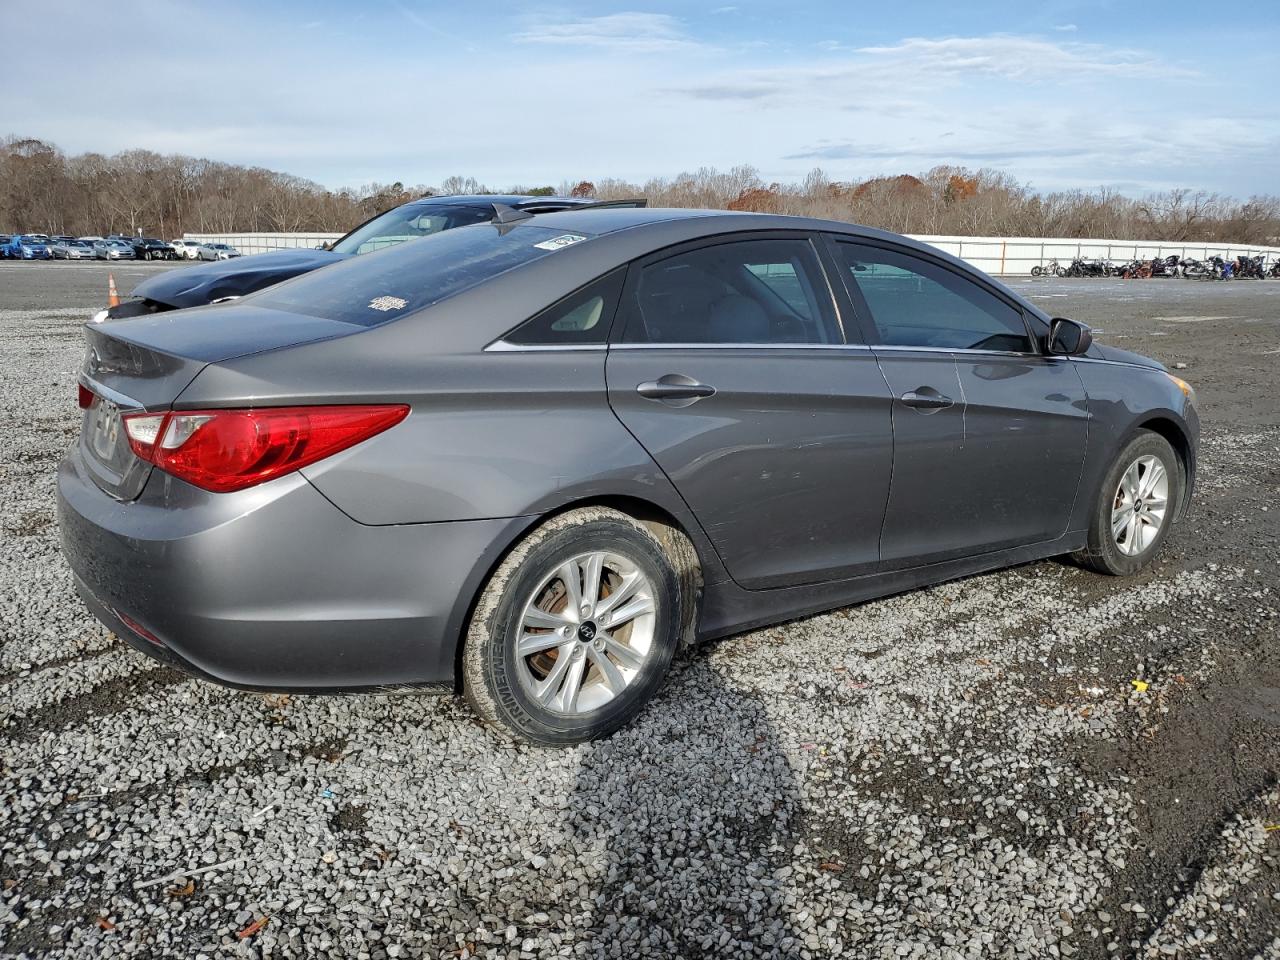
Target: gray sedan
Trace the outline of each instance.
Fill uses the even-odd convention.
[[[95,259],[96,255],[92,244],[83,240],[64,240],[52,245],[51,250],[54,259]]]
[[[225,305],[89,325],[80,387],[83,433],[58,470],[62,543],[85,603],[113,631],[149,655],[225,685],[275,690],[461,690],[484,719],[513,735],[546,744],[603,736],[626,722],[656,693],[679,645],[1007,565],[1066,554],[1102,574],[1131,575],[1148,565],[1191,499],[1199,429],[1193,389],[1152,360],[1094,343],[1086,325],[1049,315],[961,261],[899,236],[841,223],[750,214],[629,209],[504,216],[503,222],[462,227],[318,270]]]

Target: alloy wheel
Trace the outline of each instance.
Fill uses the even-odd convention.
[[[645,573],[626,557],[610,551],[596,551],[572,557],[544,576],[522,607],[515,650],[517,675],[523,691],[542,708],[563,716],[575,716],[595,711],[620,695],[641,672],[654,648],[656,608],[654,587]]]
[[[1136,459],[1123,473],[1114,496],[1111,517],[1111,528],[1113,540],[1121,553],[1127,556],[1135,556],[1148,549],[1158,536],[1165,522],[1168,510],[1169,478],[1164,466],[1156,456],[1145,455]]]

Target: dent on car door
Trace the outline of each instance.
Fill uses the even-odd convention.
[[[878,564],[878,538],[891,472],[889,397],[873,356],[867,350],[844,347],[827,282],[811,237],[770,235],[701,244],[632,265],[605,369],[609,398],[616,414],[662,468],[692,510],[734,580],[748,589],[793,585],[869,573]]]
[[[884,373],[894,393],[894,477],[882,540],[882,569],[893,569],[1054,539],[1066,532],[1085,457],[1088,413],[1084,387],[1071,362],[1041,354],[1020,309],[985,286],[949,266],[902,249],[879,245],[839,242],[836,246],[850,293],[869,330]]]

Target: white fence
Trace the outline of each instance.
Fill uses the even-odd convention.
[[[914,239],[933,245],[994,276],[1028,276],[1032,268],[1055,259],[1065,267],[1076,257],[1124,262],[1135,259],[1162,258],[1173,254],[1202,260],[1218,255],[1229,261],[1240,255],[1263,256],[1271,263],[1280,257],[1280,247],[1126,240],[1007,237],[973,237],[914,235]],[[317,233],[238,233],[234,234],[186,234],[184,239],[231,244],[246,255],[282,249],[314,248],[337,239],[341,234]]]
[[[1065,268],[1075,258],[1111,260],[1120,264],[1135,259],[1149,260],[1174,255],[1202,260],[1218,255],[1229,261],[1241,255],[1262,256],[1271,262],[1280,257],[1280,247],[1226,244],[1182,243],[1155,241],[1057,238],[925,236],[916,234],[913,238],[939,248],[994,276],[1026,276],[1034,266],[1043,266],[1054,258]]]
[[[314,249],[325,243],[332,242],[344,234],[336,233],[232,233],[224,234],[196,233],[186,233],[182,238],[202,243],[211,242],[227,243],[246,255],[282,249]]]

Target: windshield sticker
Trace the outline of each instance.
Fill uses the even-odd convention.
[[[554,251],[582,241],[587,239],[584,235],[564,234],[533,245],[536,248],[545,250]]]
[[[369,308],[381,311],[389,311],[401,309],[407,306],[407,300],[397,297],[384,295],[373,299],[369,304]]]

